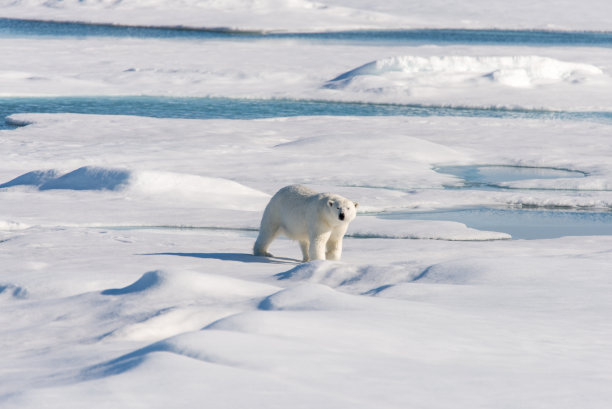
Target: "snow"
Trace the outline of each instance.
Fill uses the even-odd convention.
[[[4,0],[0,2],[0,16],[4,17],[61,21],[79,21],[93,23],[146,26],[185,27],[224,30],[309,32],[364,29],[449,28],[462,28],[473,29],[482,28],[610,31],[610,5],[607,0],[590,0],[577,3],[569,0],[556,1],[548,0],[541,1],[517,0],[509,8],[504,1],[473,0],[468,3],[458,3],[439,0],[422,0],[409,2],[396,0],[374,3],[361,0],[222,0],[182,0],[178,1],[150,0]]]
[[[571,179],[578,189],[591,187],[590,179],[610,181],[608,125],[582,122],[468,118],[359,118],[307,117],[254,120],[187,120],[65,114],[18,114],[12,119],[32,125],[2,132],[3,148],[0,237],[3,271],[0,283],[1,321],[5,333],[1,396],[4,407],[68,407],[165,406],[188,407],[205,397],[215,407],[319,406],[324,407],[487,406],[514,407],[518,401],[534,407],[576,407],[590,395],[589,407],[607,406],[610,360],[608,315],[612,240],[607,236],[512,242],[506,234],[474,230],[458,223],[382,219],[362,212],[351,225],[342,262],[299,263],[299,246],[287,240],[275,241],[272,251],[279,257],[267,260],[250,255],[259,219],[270,194],[285,183],[307,183],[319,190],[332,190],[359,201],[362,211],[520,203],[611,207],[612,197],[608,191],[465,191],[440,189],[456,179],[433,171],[434,165],[491,163],[559,167],[586,171],[585,178],[541,180],[561,189]],[[545,156],[542,151],[553,137],[557,145]]]
[[[518,402],[535,407],[570,407],[582,404],[587,393],[591,407],[606,407],[608,394],[610,351],[607,343],[610,281],[605,267],[610,261],[610,240],[606,237],[527,242],[507,241],[473,245],[463,242],[348,239],[344,263],[312,263],[299,266],[213,259],[203,256],[136,255],[172,244],[177,250],[198,249],[223,253],[250,245],[253,239],[236,234],[180,235],[165,232],[72,230],[34,232],[3,245],[5,253],[30,242],[31,258],[40,261],[46,252],[47,267],[22,266],[20,286],[29,290],[28,298],[4,300],[5,318],[3,325],[8,336],[29,340],[22,345],[11,343],[5,350],[4,371],[11,374],[2,384],[4,391],[22,390],[4,402],[4,407],[77,407],[85,402],[96,407],[127,406],[186,407],[205,398],[213,407],[252,406],[256,407],[307,406],[340,407],[350,403],[358,407],[415,405],[432,407],[497,405],[511,408]],[[54,275],[54,288],[44,292],[34,275],[42,270]],[[59,272],[77,269],[82,263],[97,266],[84,277]],[[89,244],[98,250],[74,254],[71,250],[78,240],[80,250]],[[384,255],[386,261],[372,261],[372,251]],[[31,247],[36,243],[53,244],[49,250]],[[284,273],[286,280],[276,280],[276,273]],[[25,338],[33,332],[44,337]],[[146,271],[153,264],[161,270]],[[560,391],[558,385],[572,385]]]
[[[330,81],[329,85],[335,88],[340,87],[342,83],[349,83],[357,77],[366,75],[379,76],[397,73],[400,78],[404,77],[409,80],[419,73],[429,74],[432,78],[414,78],[421,81],[426,80],[430,84],[453,79],[453,77],[465,77],[463,81],[472,82],[479,77],[487,77],[495,81],[511,87],[528,87],[542,83],[547,83],[563,81],[576,82],[581,77],[597,76],[602,74],[601,70],[594,66],[585,64],[572,64],[548,58],[534,56],[514,57],[471,57],[455,56],[422,58],[424,57],[402,56],[389,58],[372,62],[343,74]]]
[[[609,125],[605,123],[484,118],[338,117],[306,117],[251,120],[190,120],[68,114],[14,114],[11,119],[33,124],[13,131],[2,131],[7,154],[0,167],[0,182],[14,184],[14,179],[34,171],[49,170],[60,178],[77,170],[85,176],[84,170],[107,169],[98,175],[107,173],[130,174],[129,182],[122,192],[133,200],[141,198],[144,206],[151,204],[147,197],[166,202],[181,194],[181,203],[201,207],[218,207],[215,197],[201,192],[212,191],[225,196],[221,207],[260,209],[277,189],[291,183],[312,184],[319,190],[333,188],[343,195],[359,202],[361,211],[372,212],[404,209],[463,206],[478,204],[518,205],[523,203],[581,207],[585,206],[610,207],[610,193],[606,187],[612,185],[611,149],[608,143]],[[464,182],[451,175],[435,172],[433,168],[444,165],[473,165],[513,165],[567,169],[585,172],[587,176],[579,178],[532,179],[506,183],[519,186],[543,186],[553,191],[499,191],[495,192],[443,190],[443,186],[459,186]],[[97,184],[96,172],[90,172],[89,183]],[[61,201],[62,196],[49,189],[50,195]],[[10,193],[23,195],[22,189]],[[181,135],[177,140],[167,135]]]
[[[611,292],[612,235],[514,241],[507,233],[480,230],[450,221],[396,220],[379,216],[393,212],[468,207],[543,207],[607,211],[612,208],[610,122],[464,117],[302,117],[247,120],[196,120],[117,116],[13,113],[8,120],[22,127],[0,131],[0,351],[0,407],[5,408],[190,408],[200,406],[219,408],[607,408],[612,397]],[[434,46],[331,44],[296,41],[204,41],[121,38],[1,38],[0,89],[3,96],[152,95],[322,99],[490,107],[497,106],[610,111],[610,50],[594,47]],[[460,4],[442,2],[288,1],[71,1],[0,1],[1,16],[142,24],[189,25],[274,30],[298,30],[396,27],[515,27],[608,30],[609,2],[514,2],[512,10],[495,2]],[[283,238],[272,243],[273,259],[250,254],[264,207],[276,189],[297,182],[319,191],[332,191],[361,203],[345,239],[342,261],[301,263],[299,245]],[[462,188],[464,180],[434,169],[462,165],[524,166],[577,171],[584,177],[527,178],[497,183],[510,189],[475,190]]]
[[[342,74],[328,82],[325,87],[332,89],[339,89],[358,94],[370,93],[383,94],[387,99],[389,95],[406,94],[416,95],[412,99],[441,92],[444,88],[448,89],[459,88],[465,94],[478,92],[478,89],[486,89],[488,93],[498,89],[518,88],[524,90],[540,86],[542,92],[553,84],[565,83],[570,84],[589,83],[601,85],[609,82],[609,78],[603,74],[602,70],[592,65],[566,62],[544,57],[533,56],[487,57],[452,56],[436,57],[397,56],[371,62]]]

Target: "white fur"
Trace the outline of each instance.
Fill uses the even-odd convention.
[[[254,246],[254,255],[272,257],[267,251],[271,242],[281,233],[291,239],[299,241],[304,261],[315,260],[339,260],[342,252],[342,240],[350,222],[355,218],[357,204],[339,195],[328,193],[318,193],[306,187],[299,185],[291,185],[281,189],[272,197],[265,210],[262,219],[259,234]]]

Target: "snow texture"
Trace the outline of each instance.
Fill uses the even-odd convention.
[[[56,408],[368,408],[608,408],[612,397],[612,325],[612,235],[514,241],[504,232],[482,231],[449,221],[391,220],[380,213],[467,207],[536,207],[608,211],[612,206],[611,126],[610,122],[466,117],[302,117],[249,120],[195,120],[71,114],[12,113],[8,120],[25,126],[0,131],[0,313],[2,364],[0,368],[0,405],[3,409]],[[310,98],[488,107],[497,106],[610,111],[612,59],[608,48],[587,47],[453,46],[407,46],[311,43],[298,41],[198,41],[127,38],[1,38],[0,89],[1,96],[142,95]],[[610,29],[610,2],[593,0],[580,3],[541,1],[494,2],[390,1],[374,3],[365,0],[89,1],[0,0],[0,16],[124,24],[305,31],[357,28],[468,27]],[[270,251],[287,257],[257,257],[251,254],[264,206],[279,187],[297,183],[349,197],[361,204],[344,242],[342,261],[300,262],[299,248],[289,240],[275,240]],[[523,166],[578,171],[584,178],[535,178],[501,182],[502,189],[469,189],[461,178],[435,171],[438,167],[465,165]]]
[[[611,310],[608,266],[612,260],[610,237],[569,237],[552,240],[512,241],[507,234],[480,231],[452,222],[390,220],[359,213],[345,239],[343,261],[299,263],[299,248],[286,239],[275,242],[272,251],[289,257],[265,259],[250,254],[261,214],[270,194],[290,180],[354,198],[366,212],[492,204],[524,204],[610,207],[612,198],[608,191],[579,190],[612,181],[607,124],[466,118],[338,118],[324,117],[258,120],[182,120],[80,115],[20,114],[13,118],[33,125],[3,132],[5,158],[0,169],[3,178],[0,232],[3,272],[0,281],[1,324],[7,333],[0,396],[3,407],[101,407],[191,407],[204,394],[214,407],[326,407],[485,406],[514,407],[519,400],[533,407],[579,407],[588,393],[591,408],[606,407],[611,353],[606,340],[612,335],[605,323]],[[457,179],[431,170],[436,165],[462,163],[522,164],[583,170],[587,177],[520,182],[564,188],[570,179],[577,190],[477,191],[440,189]],[[542,148],[554,137],[555,149],[542,156]],[[87,128],[88,144],[82,144],[82,130]],[[181,139],[166,139],[170,129]],[[228,133],[232,144],[244,149],[228,148]]]

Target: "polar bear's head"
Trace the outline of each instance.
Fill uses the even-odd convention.
[[[356,208],[358,207],[358,203],[350,200],[338,195],[331,195],[327,198],[326,205],[326,217],[329,223],[333,225],[346,223],[347,224],[353,220],[356,216]]]

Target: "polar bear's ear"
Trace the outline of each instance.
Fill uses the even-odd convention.
[[[334,204],[333,201],[330,200],[328,203],[329,206],[332,207],[333,207]]]
[[[359,204],[358,202],[354,202],[354,207],[357,208]]]

